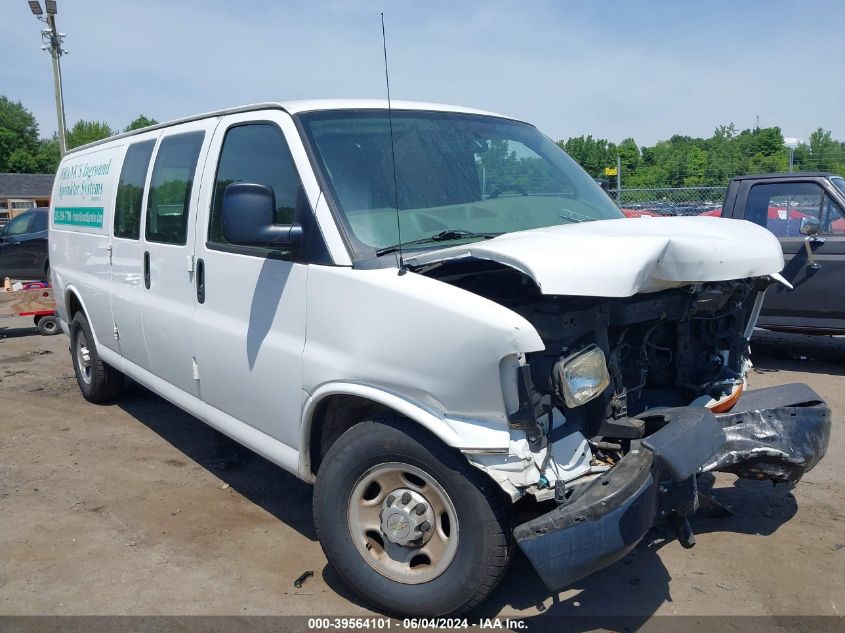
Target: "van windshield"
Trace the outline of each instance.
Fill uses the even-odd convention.
[[[359,257],[373,257],[378,251],[387,252],[398,243],[397,206],[402,242],[410,248],[439,248],[509,232],[561,224],[624,217],[598,185],[565,152],[531,125],[491,116],[423,111],[394,110],[392,115],[395,179],[391,149],[391,123],[386,110],[340,110],[310,112],[298,116],[351,242]]]

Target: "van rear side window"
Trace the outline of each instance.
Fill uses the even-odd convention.
[[[145,233],[146,241],[182,245],[186,244],[189,204],[197,161],[205,132],[193,132],[165,137],[161,142],[155,161],[148,198]]]
[[[140,234],[140,225],[142,198],[146,176],[155,141],[150,140],[131,145],[127,150],[126,155],[121,171],[115,204],[114,237],[137,240]]]

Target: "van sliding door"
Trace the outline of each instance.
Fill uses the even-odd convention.
[[[144,289],[142,275],[143,250],[140,241],[142,211],[146,195],[149,166],[158,134],[145,135],[128,146],[121,169],[116,196],[113,227],[111,266],[111,288],[110,295],[113,321],[118,333],[124,332],[123,338],[118,340],[120,352],[123,358],[149,371],[150,366],[143,336],[141,310]]]
[[[195,303],[194,282],[194,220],[205,154],[217,119],[205,119],[194,123],[178,126],[163,132],[154,156],[146,204],[142,241],[142,283],[144,288],[142,308],[143,333],[151,371],[157,377],[191,395],[198,396],[193,345],[192,322]]]

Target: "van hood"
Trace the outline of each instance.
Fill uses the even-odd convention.
[[[661,217],[632,219],[624,218],[554,226],[504,234],[493,239],[405,256],[405,262],[412,267],[426,267],[465,258],[493,261],[517,269],[534,280],[544,295],[627,297],[639,293],[654,292],[692,283],[731,280],[770,275],[778,279],[784,263],[780,242],[767,230],[748,221],[710,217]]]

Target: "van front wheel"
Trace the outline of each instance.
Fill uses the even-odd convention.
[[[500,488],[468,463],[462,455],[445,446],[403,417],[367,420],[349,429],[333,444],[321,464],[316,483],[314,503],[315,526],[325,555],[344,581],[371,604],[388,614],[424,617],[461,614],[479,604],[491,592],[506,571],[511,551],[510,514]]]
[[[91,329],[87,319],[83,313],[79,312],[74,317],[70,325],[71,355],[77,382],[84,398],[88,401],[94,403],[102,403],[115,400],[120,394],[125,379],[121,372],[102,361],[99,356]]]

